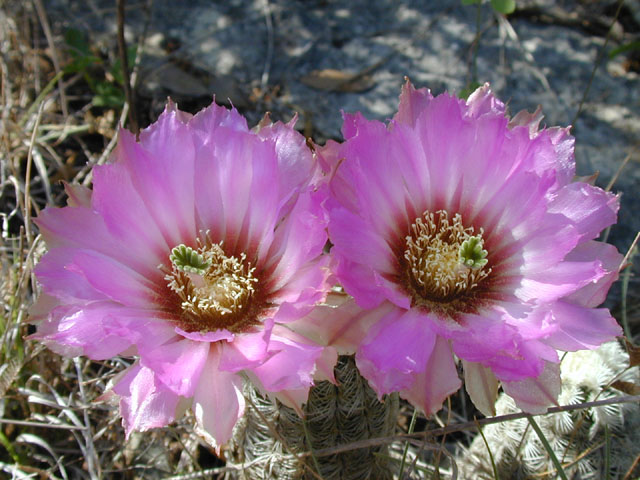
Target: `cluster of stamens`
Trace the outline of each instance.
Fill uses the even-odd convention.
[[[171,250],[171,270],[164,276],[168,286],[177,296],[180,304],[180,325],[184,330],[205,332],[220,329],[226,329],[232,332],[239,332],[256,322],[255,317],[252,313],[258,279],[254,276],[255,268],[248,262],[244,253],[238,257],[225,255],[222,243],[216,244],[208,242],[199,242],[199,248],[195,249],[181,244]]]
[[[461,215],[457,213],[450,220],[448,212],[441,210],[434,212],[427,211],[412,224],[406,239],[406,249],[403,256],[404,272],[404,284],[412,297],[414,305],[431,307],[435,304],[442,304],[461,301],[479,285],[491,272],[491,268],[487,267],[487,251],[483,249],[482,228],[475,236],[473,227],[464,227]]]

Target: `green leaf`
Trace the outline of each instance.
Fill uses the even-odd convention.
[[[516,3],[515,0],[490,0],[490,2],[495,11],[506,15],[510,14],[514,12],[516,7]]]
[[[636,40],[619,46],[611,50],[608,56],[611,60],[620,54],[625,53],[629,51],[636,50],[640,50],[640,40]]]
[[[210,265],[210,263],[204,259],[203,255],[199,254],[196,250],[183,244],[181,244],[172,249],[170,259],[174,266],[180,270],[190,273],[194,273],[202,276]]]
[[[92,105],[99,107],[104,107],[121,108],[125,101],[125,95],[121,88],[107,81],[97,82],[95,86],[95,94],[92,100]]]
[[[468,5],[479,4],[483,1],[481,0],[462,0],[462,4],[464,5]]]
[[[70,47],[69,50],[70,54],[75,57],[85,56],[89,56],[89,45],[86,37],[84,32],[74,28],[70,28],[65,31],[64,35],[64,39],[67,46]]]

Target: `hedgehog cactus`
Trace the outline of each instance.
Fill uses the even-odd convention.
[[[256,388],[249,384],[245,384],[245,396],[250,399],[249,406],[235,428],[231,450],[232,459],[228,459],[227,464],[237,466],[240,470],[238,480],[292,480],[317,478],[316,468],[324,480],[362,480],[369,479],[384,480],[393,478],[391,463],[385,455],[386,447],[375,447],[349,450],[340,454],[316,458],[317,467],[311,457],[296,458],[295,454],[348,444],[356,441],[392,435],[398,414],[398,395],[388,395],[381,402],[358,371],[352,356],[341,356],[334,370],[337,385],[327,381],[320,382],[311,388],[308,401],[304,408],[304,420],[292,409],[276,401],[263,397]],[[274,435],[270,428],[276,428],[278,435]]]

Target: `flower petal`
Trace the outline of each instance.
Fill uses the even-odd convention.
[[[372,387],[380,396],[396,391],[409,388],[414,382],[416,375],[422,374],[434,347],[436,335],[429,327],[429,323],[423,314],[413,310],[407,311],[395,309],[379,321],[368,333],[364,339],[356,355],[357,366],[364,377],[368,380]]]
[[[445,399],[460,388],[461,384],[448,340],[437,336],[428,361],[422,372],[416,375],[414,383],[408,388],[400,391],[400,395],[428,415],[435,413],[441,408]]]
[[[177,336],[174,341],[158,346],[154,349],[149,349],[142,353],[140,361],[141,365],[150,369],[155,373],[157,379],[163,383],[168,389],[181,396],[188,397],[193,395],[208,357],[211,343],[203,342],[197,342]]]
[[[557,324],[557,329],[545,340],[547,344],[559,350],[568,351],[574,351],[584,349],[594,349],[604,343],[622,335],[622,329],[607,309],[587,308],[560,301],[554,303],[548,310],[553,323]]]
[[[466,390],[475,406],[479,410],[486,416],[496,416],[495,402],[498,396],[499,382],[490,370],[479,363],[467,362],[463,360],[464,381]]]
[[[123,424],[127,437],[133,431],[145,431],[149,429],[163,427],[174,421],[180,397],[158,383],[152,370],[136,364],[127,370],[125,374],[115,386],[113,390],[120,396],[120,411],[123,418]]]
[[[266,391],[273,392],[281,390],[293,390],[307,387],[313,385],[313,378],[316,368],[316,362],[321,356],[323,352],[323,347],[313,344],[307,339],[283,327],[275,325],[269,344],[269,353],[272,354],[265,362],[258,366],[250,369],[259,380]]]
[[[568,185],[558,191],[549,205],[549,212],[565,215],[576,225],[583,240],[590,240],[595,238],[607,227],[616,222],[617,214],[619,207],[619,198],[615,195],[582,182],[576,182]]]
[[[552,405],[557,405],[557,399],[561,389],[560,368],[557,363],[545,362],[543,370],[537,377],[527,378],[522,380],[510,382],[502,382],[503,389],[507,395],[511,396],[515,401],[517,406],[524,411],[533,414],[538,414],[546,412],[548,407]]]
[[[596,281],[589,283],[573,293],[564,298],[566,301],[588,307],[595,307],[603,303],[611,286],[618,278],[618,274],[622,263],[623,257],[614,246],[605,243],[593,241],[589,241],[580,244],[566,256],[566,260],[572,262],[592,262],[597,259],[602,262],[602,267],[606,271],[605,275]]]
[[[196,419],[198,432],[204,436],[219,452],[220,446],[228,441],[231,437],[233,428],[238,420],[244,413],[245,401],[242,392],[242,379],[234,373],[221,371],[218,367],[221,352],[219,348],[212,347],[205,362],[202,374],[193,395],[193,409]]]

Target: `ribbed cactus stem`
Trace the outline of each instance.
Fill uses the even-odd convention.
[[[304,408],[305,418],[301,418],[294,410],[264,397],[250,384],[245,385],[245,394],[248,400],[247,410],[235,429],[228,464],[242,467],[236,478],[243,480],[293,480],[318,478],[313,472],[320,470],[319,475],[326,480],[337,480],[392,479],[392,465],[385,453],[387,447],[376,447],[350,450],[336,455],[319,457],[315,460],[309,456],[296,458],[295,454],[348,444],[356,441],[391,435],[395,427],[398,411],[398,399],[396,395],[386,396],[383,402],[378,401],[376,394],[359,374],[353,357],[343,356],[339,360],[334,370],[337,386],[327,381],[320,382],[311,389],[308,401]],[[272,433],[273,427],[277,432],[277,436]]]

